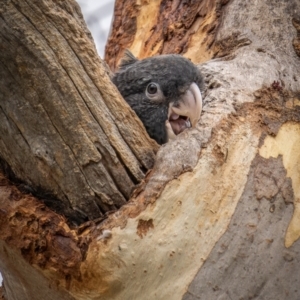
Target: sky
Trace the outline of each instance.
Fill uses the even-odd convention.
[[[88,27],[91,32],[99,54],[102,59],[104,57],[104,53],[106,41],[108,36],[112,20],[114,5],[114,0],[78,0],[79,5],[80,5],[86,22]],[[0,287],[2,284],[2,277],[0,272]]]
[[[86,22],[91,32],[93,37],[99,54],[102,59],[104,57],[104,53],[105,45],[109,32],[112,20],[114,5],[114,0],[78,0],[79,5],[80,5]]]

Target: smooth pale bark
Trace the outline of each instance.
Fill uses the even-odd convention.
[[[28,245],[42,234],[41,226],[30,225],[41,222],[42,209],[47,210],[47,219],[59,218],[44,207],[38,212],[24,210],[28,201],[38,203],[36,199],[10,196],[2,197],[1,219],[6,229],[0,232],[2,242],[1,255],[11,248],[22,254],[12,259],[0,260],[0,269],[5,267],[4,282],[8,282],[6,291],[12,295],[10,299],[29,298],[30,290],[34,287],[29,270],[22,282],[10,280],[9,262],[27,260],[28,270],[33,267],[50,282],[53,290],[68,294],[75,299],[249,299],[299,299],[300,211],[300,156],[299,149],[300,145],[299,28],[300,3],[296,0],[282,1],[268,0],[252,2],[232,0],[224,7],[218,27],[213,36],[213,43],[219,47],[211,56],[226,56],[208,61],[200,66],[207,84],[203,115],[197,128],[183,133],[174,141],[159,149],[154,167],[135,192],[130,202],[100,224],[93,223],[82,225],[76,232],[69,229],[64,222],[55,222],[55,226],[49,234],[47,247],[35,248]],[[141,15],[151,7],[159,11],[160,1],[137,3],[138,8],[134,17],[137,25]],[[133,36],[125,43],[119,35],[120,43],[130,48],[139,31],[132,31]],[[18,239],[28,231],[37,234],[31,239]],[[143,19],[144,28],[151,28],[151,21],[156,18]],[[125,14],[119,26],[130,21],[131,14]],[[16,274],[21,274],[21,263],[14,263]],[[66,238],[59,238],[61,247],[54,248],[58,235]],[[202,27],[201,14],[197,14],[200,32]],[[17,290],[21,291],[18,298],[12,292]],[[15,229],[26,232],[13,235]],[[18,227],[12,225],[19,220]],[[2,189],[8,189],[6,182]]]

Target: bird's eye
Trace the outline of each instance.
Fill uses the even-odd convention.
[[[148,83],[147,90],[146,88],[148,94],[153,95],[157,93],[158,89],[158,85],[155,83],[150,83],[149,85]]]
[[[165,98],[163,93],[160,87],[160,85],[154,82],[150,82],[147,86],[145,92],[146,96],[148,99],[149,100],[156,103],[160,103],[160,102],[164,101]]]

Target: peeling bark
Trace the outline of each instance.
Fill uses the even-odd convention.
[[[171,1],[167,0],[145,1],[138,2],[134,0],[126,1],[117,0],[115,3],[114,20],[111,34],[106,45],[105,59],[113,71],[115,70],[120,59],[122,58],[123,52],[126,48],[130,48],[134,55],[140,58],[144,58],[156,54],[166,54],[173,53],[182,54],[196,63],[204,62],[217,55],[220,51],[221,46],[219,44],[215,45],[215,38],[221,21],[221,17],[228,0],[222,0],[182,1]]]

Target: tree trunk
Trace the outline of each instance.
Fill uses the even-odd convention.
[[[148,139],[139,122],[110,84],[102,63],[96,55],[75,2],[27,1],[5,1],[0,5],[2,50],[0,56],[2,64],[0,86],[5,96],[0,98],[1,126],[0,155],[17,177],[28,184],[48,191],[70,207],[77,208],[92,219],[111,209],[117,208],[127,199],[134,184],[141,181],[128,203],[102,222],[90,221],[70,230],[65,220],[32,196],[23,194],[4,177],[0,177],[0,269],[3,273],[6,299],[250,299],[299,299],[300,211],[300,91],[299,85],[300,53],[300,4],[298,0],[281,1],[267,0],[253,2],[240,0],[222,1],[116,1],[113,27],[106,53],[108,63],[115,68],[124,48],[130,48],[138,57],[171,52],[181,53],[196,62],[215,58],[200,65],[206,84],[203,114],[197,128],[183,132],[175,140],[159,148],[153,168],[141,182],[143,175],[151,166],[156,146]],[[73,156],[82,177],[87,178],[78,191],[78,182],[71,173]],[[93,170],[100,164],[107,171],[114,185],[107,185],[102,172]],[[122,189],[116,177],[122,169],[128,191]],[[112,152],[102,150],[107,142],[116,153],[113,160],[109,160]],[[89,199],[83,187],[101,200]],[[29,105],[35,108],[36,118],[30,117]],[[48,119],[51,127],[37,131]],[[99,212],[89,215],[92,202]],[[114,202],[108,206],[100,204],[107,198]],[[123,196],[123,202],[117,202],[118,197],[112,191]],[[63,141],[56,147],[52,146],[59,137]],[[96,159],[90,147],[102,157]],[[118,151],[121,143],[128,152]],[[33,28],[27,32],[25,21]],[[55,72],[55,63],[63,69]],[[92,171],[83,168],[92,164]],[[35,39],[32,31],[41,36]],[[113,131],[105,130],[106,123]],[[49,146],[52,154],[45,153]],[[16,22],[8,26],[9,20]]]
[[[0,155],[5,165],[10,167],[16,177],[28,186],[48,204],[77,223],[102,216],[105,212],[117,209],[127,201],[135,184],[141,181],[146,171],[153,166],[155,145],[148,137],[140,122],[124,102],[111,82],[105,65],[99,58],[82,18],[79,6],[72,1],[4,1],[0,4],[1,14],[1,41],[2,49],[0,57],[1,66],[0,85],[1,92],[0,105]]]

